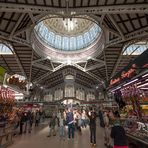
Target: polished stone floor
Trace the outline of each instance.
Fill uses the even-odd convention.
[[[75,139],[73,140],[68,140],[66,137],[65,141],[60,139],[58,134],[57,136],[48,138],[47,136],[48,134],[48,127],[45,123],[33,130],[34,131],[30,134],[26,134],[21,136],[16,136],[18,137],[14,138],[14,144],[9,147],[12,148],[50,148],[48,147],[57,148],[90,148],[91,146],[89,142],[89,127],[82,129],[82,135],[79,135],[76,131],[75,135]],[[97,129],[97,148],[105,148],[104,144],[103,135],[103,129],[99,127]]]

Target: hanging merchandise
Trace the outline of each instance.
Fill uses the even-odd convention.
[[[6,88],[2,86],[0,86],[0,109],[1,113],[10,113],[12,110],[12,106],[13,108],[15,101],[14,103],[15,96],[15,92],[9,88]]]

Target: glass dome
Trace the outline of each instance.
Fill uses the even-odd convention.
[[[35,33],[41,42],[51,47],[52,48],[63,51],[75,51],[80,50],[86,48],[92,44],[94,43],[101,33],[101,28],[95,23],[87,19],[79,18],[64,18],[66,19],[60,18],[49,18],[51,19],[47,19],[40,22],[35,26]]]
[[[32,32],[31,37],[32,48],[34,49],[36,53],[40,55],[42,57],[50,59],[51,61],[58,62],[65,64],[72,64],[87,61],[89,57],[95,57],[102,53],[103,49],[104,49],[105,39],[104,33],[97,23],[95,23],[95,20],[85,15],[79,15],[74,17],[76,18],[62,18],[58,16],[53,15],[47,15],[39,21]]]

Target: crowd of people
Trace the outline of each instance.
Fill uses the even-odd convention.
[[[67,139],[73,139],[75,138],[75,134],[76,130],[81,136],[82,134],[82,128],[87,128],[85,127],[89,126],[90,134],[90,144],[95,147],[97,138],[96,136],[96,132],[97,122],[96,124],[97,114],[99,117],[100,121],[100,125],[104,130],[104,143],[108,148],[112,148],[114,144],[114,148],[119,148],[117,147],[123,148],[127,148],[127,142],[125,132],[123,127],[121,126],[119,118],[119,114],[116,110],[116,112],[108,111],[101,111],[101,110],[97,113],[94,109],[86,110],[74,110],[71,108],[68,109],[63,111],[59,111],[58,113],[53,113],[52,117],[49,122],[49,135],[46,137],[55,136],[57,135],[57,129],[59,129],[59,134],[61,139],[65,140],[66,136],[69,138]],[[68,127],[67,131],[67,136],[66,134],[66,127]],[[114,142],[112,142],[113,140],[111,139],[114,139]]]
[[[61,140],[65,140],[66,138],[71,139],[75,139],[75,132],[77,132],[80,136],[84,133],[82,133],[82,128],[84,128],[89,127],[90,135],[90,144],[95,147],[97,138],[96,133],[96,129],[98,125],[96,121],[98,116],[99,118],[100,124],[99,126],[103,128],[104,130],[104,144],[109,148],[127,148],[127,142],[126,135],[124,129],[121,125],[119,120],[120,116],[118,112],[109,111],[105,110],[104,111],[100,110],[99,111],[91,108],[89,110],[85,110],[69,108],[68,109],[55,112],[52,113],[52,117],[50,118],[48,122],[49,126],[49,134],[46,136],[49,137],[59,135],[59,136]],[[31,133],[33,124],[34,122],[34,127],[37,127],[45,119],[45,115],[44,111],[36,110],[37,111],[25,110],[20,110],[14,114],[13,119],[13,121],[12,119],[14,131],[14,135],[18,134],[17,133],[21,135],[27,133]],[[6,121],[7,121],[6,116],[5,116],[1,114],[0,117],[0,128],[5,127]]]
[[[53,113],[52,117],[49,122],[49,135],[46,137],[55,136],[56,136],[57,132],[57,127],[59,127],[59,134],[61,139],[65,140],[66,136],[66,125],[68,128],[67,133],[68,139],[74,139],[75,137],[75,131],[76,131],[80,134],[78,135],[82,135],[82,128],[86,128],[89,124],[90,128],[90,141],[93,146],[96,146],[96,118],[97,116],[95,111],[93,110],[88,111],[84,110],[74,110],[71,108],[68,109],[64,111],[60,111],[57,113]]]

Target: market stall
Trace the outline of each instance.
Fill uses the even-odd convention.
[[[128,138],[129,142],[129,144],[133,144],[136,148],[147,148],[148,146],[148,62],[147,53],[148,51],[145,51],[145,52],[132,62],[113,78],[110,81],[109,88],[109,92],[111,92],[120,109],[120,114],[123,125],[126,130],[126,134]]]
[[[13,117],[13,113],[14,99],[14,91],[12,89],[3,87],[4,86],[0,86],[0,147],[2,146],[6,146],[12,143],[13,127],[11,123],[11,121]]]

